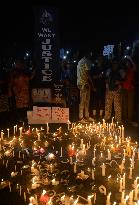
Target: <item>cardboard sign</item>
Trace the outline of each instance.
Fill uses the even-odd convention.
[[[67,123],[69,119],[69,108],[64,108],[56,107],[52,107],[52,121],[59,123]]]
[[[68,123],[69,119],[69,108],[51,107],[53,108],[49,107],[41,107],[33,106],[33,111],[29,111],[27,112],[28,122],[30,124],[38,124],[55,123]]]
[[[33,106],[33,117],[36,119],[41,119],[39,118],[46,120],[46,121],[50,121],[51,119],[51,107],[41,107]]]

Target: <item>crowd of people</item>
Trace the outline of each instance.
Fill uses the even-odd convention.
[[[82,56],[78,55],[74,56],[74,59],[61,59],[60,66],[61,68],[60,73],[61,73],[59,81],[63,84],[63,94],[65,101],[65,106],[70,108],[70,120],[78,120],[83,123],[102,120],[104,118],[106,122],[110,121],[112,116],[113,118],[120,123],[138,126],[139,122],[139,57],[138,46],[133,46],[131,54],[126,55],[110,55],[106,57],[101,54],[94,58],[94,53],[90,50],[86,50]],[[27,122],[27,110],[32,108],[31,81],[35,75],[35,68],[21,59],[16,59],[14,62],[13,68],[7,71],[4,69],[0,69],[0,123],[1,127],[6,123],[5,120],[9,122],[13,121],[15,123],[21,121]],[[32,70],[28,68],[31,66]]]
[[[93,57],[93,52],[87,50],[77,64],[77,69],[74,68],[75,73],[71,75],[73,68],[68,66],[68,62],[63,73],[67,73],[64,75],[68,86],[65,82],[65,90],[70,89],[68,88],[73,86],[72,81],[74,79],[74,85],[76,81],[77,90],[75,97],[79,96],[79,101],[77,101],[79,107],[79,111],[78,118],[80,122],[85,123],[88,121],[98,121],[104,118],[106,122],[110,121],[112,117],[121,124],[126,124],[136,126],[138,126],[139,122],[139,83],[138,52],[138,48],[133,48],[133,49],[130,55],[112,55],[105,57],[103,55],[99,55],[95,60]],[[71,98],[71,94],[65,93]],[[69,100],[70,104],[71,102],[70,98]],[[76,75],[76,80],[75,79]]]

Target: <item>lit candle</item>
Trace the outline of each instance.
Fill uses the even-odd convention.
[[[125,189],[125,172],[123,175],[123,189]]]
[[[70,164],[72,164],[72,157],[70,157]]]
[[[93,158],[92,161],[92,165],[95,166],[95,158]]]
[[[4,134],[2,129],[1,134],[1,138],[3,141],[3,136]]]
[[[68,119],[68,131],[70,128],[70,121]]]
[[[14,126],[14,136],[16,131],[16,126]]]
[[[96,150],[94,147],[94,157],[95,159],[95,154]]]
[[[91,200],[92,196],[88,196],[88,205],[92,205],[92,201]]]
[[[134,199],[135,201],[138,200],[138,191],[139,185],[136,186],[134,192],[135,190]]]
[[[108,160],[111,160],[111,154],[109,148],[108,151]]]
[[[95,170],[96,169],[92,169],[92,179],[95,180],[95,174],[94,176]]]
[[[104,163],[101,165],[102,171],[102,176],[105,176],[105,171],[106,167]]]
[[[24,200],[26,203],[26,193],[24,191]]]
[[[17,132],[17,124],[15,127],[15,131]]]
[[[7,129],[8,133],[8,139],[9,137],[9,128]]]
[[[80,147],[82,148],[83,146],[83,139],[81,139]]]
[[[111,194],[110,192],[107,196],[106,205],[110,205],[111,203],[110,202],[110,198]]]
[[[6,169],[8,166],[8,159],[6,162]]]
[[[122,141],[124,141],[124,126],[122,124]]]
[[[21,127],[19,128],[20,132],[20,138],[22,135],[22,129],[24,128]]]
[[[123,183],[123,179],[121,177],[120,181],[120,185],[119,192],[122,192],[123,185],[122,181]]]
[[[130,169],[129,174],[129,179],[132,179],[132,172],[133,168],[132,170],[132,164],[131,167],[128,169]]]
[[[49,124],[47,122],[47,135],[49,132]]]
[[[63,151],[61,146],[61,153],[60,157],[64,156],[63,155]]]
[[[124,202],[125,191],[122,191],[121,200],[121,204],[125,203]]]
[[[132,205],[133,203],[133,189],[129,194],[129,204]]]
[[[75,161],[74,166],[74,173],[78,172],[77,171],[77,165]]]

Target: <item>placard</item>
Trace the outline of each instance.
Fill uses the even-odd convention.
[[[51,92],[52,92],[50,88],[36,88],[32,89],[32,97],[33,103],[51,103],[52,99],[52,95]]]
[[[52,107],[52,121],[59,123],[67,123],[69,119],[69,108],[64,108],[56,107]]]

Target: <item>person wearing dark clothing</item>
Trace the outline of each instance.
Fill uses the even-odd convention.
[[[105,102],[105,87],[106,89],[105,82],[105,70],[104,65],[102,59],[99,59],[98,63],[97,64],[92,70],[92,78],[95,89],[95,91],[93,95],[92,104],[92,108],[91,108],[93,111],[93,118],[97,118],[102,119],[102,117],[104,112]]]
[[[128,56],[125,60],[125,76],[122,85],[122,102],[123,118],[124,122],[128,122],[129,123],[133,122],[133,118],[134,118],[133,114],[134,106],[135,90],[135,66],[131,58],[129,57]]]
[[[121,115],[121,84],[122,78],[118,69],[119,67],[118,61],[115,59],[113,59],[112,64],[112,65],[111,69],[107,71],[106,76],[106,90],[105,107],[105,115],[104,119],[107,121],[110,120],[112,113],[112,105],[114,104],[115,119],[120,123],[122,122]]]

